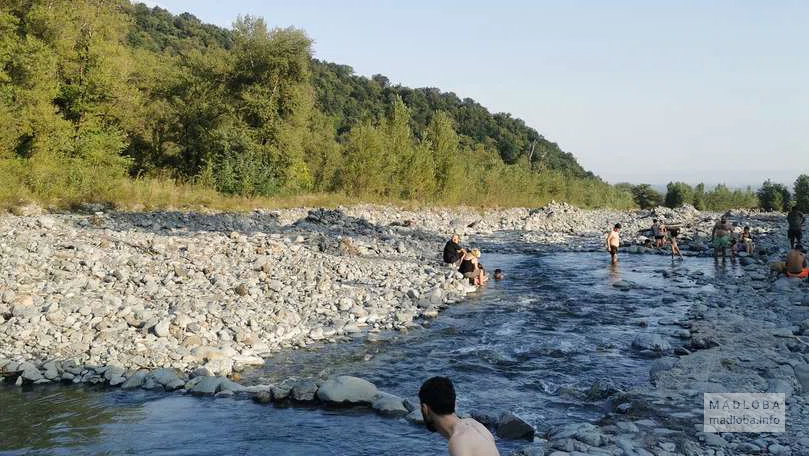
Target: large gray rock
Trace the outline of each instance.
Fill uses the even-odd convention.
[[[502,438],[512,440],[523,439],[532,440],[534,436],[535,432],[533,427],[517,416],[510,412],[505,412],[500,418],[496,430],[497,435]]]
[[[317,392],[318,399],[323,402],[339,404],[343,403],[350,404],[369,404],[373,403],[379,392],[374,384],[358,377],[348,376],[339,376],[326,380],[320,387]]]
[[[405,406],[403,399],[394,395],[386,393],[380,393],[378,398],[373,402],[372,407],[378,414],[391,417],[402,417],[408,415],[408,410]]]
[[[204,376],[202,377],[196,377],[188,382],[186,385],[186,389],[191,393],[195,395],[212,395],[220,391],[220,384],[222,383],[223,377]]]
[[[409,413],[405,416],[405,420],[411,423],[420,425],[424,424],[423,417],[420,408],[416,408]]]
[[[638,350],[657,352],[665,352],[671,350],[671,346],[660,334],[646,333],[639,333],[632,342],[632,347]]]
[[[283,401],[289,398],[291,394],[295,382],[288,379],[283,381],[277,385],[273,385],[270,390],[273,400],[278,402]]]
[[[150,373],[148,377],[150,377],[158,384],[168,391],[173,391],[184,387],[186,382],[180,379],[176,370],[167,368],[160,368]]]
[[[131,389],[138,388],[144,385],[147,373],[147,372],[141,370],[136,372],[127,379],[121,386],[122,389]]]
[[[37,367],[30,363],[25,363],[21,364],[22,371],[21,378],[26,381],[31,382],[36,382],[44,379],[42,374]]]
[[[295,383],[292,388],[290,396],[294,401],[301,402],[310,402],[314,401],[318,388],[317,384],[313,381],[309,380],[303,380]]]

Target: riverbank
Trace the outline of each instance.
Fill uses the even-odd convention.
[[[330,211],[301,209],[249,214],[114,213],[1,217],[4,277],[1,288],[4,341],[0,347],[0,357],[11,361],[0,367],[12,382],[29,383],[61,381],[135,385],[179,389],[189,386],[183,375],[225,375],[259,362],[277,349],[345,339],[387,329],[408,330],[470,291],[439,263],[438,254],[449,232],[463,232],[466,244],[483,246],[485,251],[559,251],[600,250],[603,233],[617,220],[625,226],[624,253],[645,251],[638,231],[651,225],[651,212],[580,211],[562,204],[541,209],[478,212],[439,210],[412,212],[383,207],[362,206]],[[707,297],[695,302],[693,317],[675,325],[689,331],[688,347],[670,348],[655,374],[679,379],[655,383],[674,391],[651,389],[630,392],[619,411],[638,410],[635,422],[652,416],[642,402],[682,395],[671,407],[690,404],[693,397],[677,390],[692,390],[694,372],[712,372],[696,363],[691,371],[668,366],[676,360],[684,366],[715,350],[704,336],[701,320],[721,325],[735,320],[728,316],[745,309],[753,315],[794,281],[770,283],[765,277],[767,256],[782,251],[783,216],[737,213],[730,218],[740,225],[751,225],[761,256],[741,259],[747,275],[714,284],[730,297],[753,290],[760,296],[733,308]],[[705,241],[716,216],[687,209],[661,212],[654,216],[683,226],[683,250],[692,255],[711,254]],[[615,448],[611,434],[632,442],[647,434],[618,432],[608,417],[598,431],[604,436],[593,449]],[[556,431],[544,447],[570,450],[582,440]],[[200,389],[223,393],[237,388],[220,380],[206,380]],[[682,442],[697,441],[692,418],[682,418],[693,429],[679,431]],[[806,292],[796,289],[788,293],[793,301]],[[778,444],[799,448],[798,443],[785,440]],[[673,430],[666,420],[655,428]],[[781,325],[792,320],[775,313]],[[154,370],[150,375],[135,373],[141,368]],[[162,367],[175,367],[179,372],[153,369]],[[669,437],[664,443],[686,444]],[[641,438],[636,448],[648,447]]]

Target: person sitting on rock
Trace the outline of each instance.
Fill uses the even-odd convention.
[[[479,264],[479,260],[481,253],[479,249],[476,248],[464,254],[460,262],[459,271],[465,278],[469,279],[470,283],[474,285],[481,285],[487,281],[487,278],[485,272]]]
[[[714,256],[717,257],[721,254],[724,259],[726,255],[726,251],[731,245],[732,235],[731,237],[732,227],[728,224],[726,216],[722,216],[718,222],[713,226],[711,238],[714,249]]]
[[[784,273],[789,278],[797,278],[804,279],[809,278],[809,263],[807,259],[806,251],[800,243],[798,243],[787,253],[785,262],[776,262],[771,265],[771,272],[780,273]]]
[[[750,230],[750,226],[745,226],[739,238],[739,242],[737,244],[737,250],[741,252],[742,251],[752,255],[753,251],[753,241]]]
[[[460,245],[460,236],[457,234],[453,234],[450,240],[446,244],[444,248],[443,255],[443,260],[445,264],[452,265],[456,265],[460,262],[464,255],[465,251]]]
[[[422,416],[425,426],[430,432],[437,432],[448,440],[449,456],[499,456],[492,434],[486,427],[474,419],[470,418],[461,419],[455,414],[456,398],[455,390],[451,380],[446,377],[432,377],[423,383],[418,393],[419,397]]]

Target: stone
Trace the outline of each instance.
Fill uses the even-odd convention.
[[[314,401],[318,390],[318,386],[314,381],[308,380],[303,380],[295,383],[291,390],[290,396],[294,401],[301,402],[310,402]]]
[[[185,382],[181,379],[180,379],[176,370],[167,368],[159,368],[147,375],[169,392],[185,387]]]
[[[512,452],[510,456],[545,456],[545,448],[544,444],[540,443],[533,443]],[[563,453],[561,452],[555,452],[558,453]]]
[[[233,359],[229,358],[217,358],[213,359],[210,359],[203,367],[213,374],[213,375],[224,376],[230,375],[233,371],[233,367],[234,363]]]
[[[274,401],[283,401],[290,397],[294,384],[294,381],[288,379],[282,382],[278,385],[273,385],[270,390]]]
[[[403,399],[397,396],[386,393],[380,393],[379,397],[372,403],[372,408],[379,414],[383,416],[394,417],[402,417],[408,415],[409,411],[405,406]]]
[[[378,394],[377,387],[372,383],[358,377],[346,376],[338,376],[327,380],[321,385],[317,392],[318,399],[323,402],[340,404],[344,403],[349,404],[369,404],[373,403]]]
[[[196,377],[187,383],[185,387],[191,394],[198,395],[212,395],[220,391],[220,384],[222,383],[223,377],[217,377],[206,376],[202,377]]]
[[[662,374],[676,367],[679,363],[679,359],[670,357],[666,357],[655,360],[652,364],[649,371],[649,378],[652,384],[655,385],[659,379]]]
[[[423,425],[424,423],[422,414],[420,408],[416,408],[409,413],[405,416],[405,420],[412,424]]]
[[[665,352],[671,350],[671,346],[660,334],[646,333],[640,333],[633,339],[632,346],[634,349],[656,352]]]
[[[793,454],[789,447],[785,446],[776,443],[771,445],[767,448],[769,453],[776,456],[785,456]]]
[[[23,373],[19,376],[24,380],[30,382],[35,382],[44,379],[42,374],[37,367],[30,363],[23,363],[20,367]]]
[[[260,391],[252,395],[253,401],[262,404],[268,404],[272,402],[272,395],[270,391]]]
[[[157,325],[155,325],[153,329],[156,336],[161,337],[168,337],[170,334],[169,330],[170,324],[170,319],[165,319],[160,321]]]
[[[247,285],[243,283],[240,283],[234,290],[234,292],[238,295],[243,297],[244,296],[248,295],[249,291]]]
[[[141,370],[136,372],[128,378],[126,380],[120,387],[123,389],[132,389],[141,387],[144,385],[147,372]]]
[[[510,440],[524,439],[531,440],[533,439],[535,432],[534,428],[523,420],[511,412],[505,412],[500,418],[496,429],[496,433],[499,437]]]

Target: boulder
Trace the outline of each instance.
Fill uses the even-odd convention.
[[[381,393],[377,399],[373,402],[372,407],[377,413],[383,416],[396,417],[402,417],[408,415],[408,409],[405,407],[403,399],[394,395],[386,393]]]
[[[44,379],[42,374],[37,367],[30,363],[25,362],[20,367],[22,371],[21,378],[25,381],[32,382],[36,382]]]
[[[532,440],[534,436],[535,432],[534,428],[516,415],[510,412],[506,412],[499,418],[496,433],[500,438],[511,440],[523,439]]]
[[[632,347],[638,350],[643,350],[657,352],[665,352],[671,350],[671,346],[660,334],[646,333],[639,333],[632,342]]]
[[[294,401],[301,402],[310,402],[314,401],[318,390],[317,384],[311,380],[302,380],[295,383],[292,388],[290,396]]]
[[[405,416],[405,420],[413,424],[421,425],[424,424],[423,417],[420,408],[416,408],[409,413]]]
[[[122,389],[132,389],[141,387],[145,382],[147,372],[142,370],[136,372],[127,379],[121,386]]]
[[[354,404],[362,403],[367,404],[372,404],[378,395],[378,390],[374,384],[358,377],[348,376],[340,376],[329,379],[321,385],[317,392],[318,399],[323,402],[341,404],[339,403]]]
[[[195,395],[212,395],[220,391],[220,384],[222,383],[223,377],[202,376],[203,377],[196,377],[186,384],[186,389],[191,393]]]
[[[185,383],[178,375],[176,370],[167,368],[161,368],[151,372],[148,376],[168,391],[173,391],[184,387]]]

